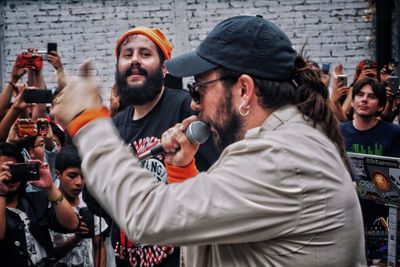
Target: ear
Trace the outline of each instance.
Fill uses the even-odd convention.
[[[28,153],[31,158],[35,157],[34,156],[34,148],[32,147],[28,149]]]
[[[161,67],[163,76],[164,79],[167,73],[166,65],[165,64],[165,60]]]
[[[56,170],[55,169],[55,173],[58,179],[62,178],[61,177],[61,175],[60,171]]]
[[[255,86],[253,78],[246,74],[242,74],[239,78],[237,83],[239,88],[238,87],[239,92],[238,92],[240,99],[240,104],[242,104],[246,106],[249,105],[252,100],[256,97],[257,97],[255,93]]]

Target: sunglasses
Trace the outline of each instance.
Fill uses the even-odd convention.
[[[200,104],[200,101],[201,95],[199,91],[200,88],[205,87],[205,86],[215,82],[223,80],[229,77],[220,77],[220,78],[212,80],[207,81],[199,82],[188,83],[187,86],[188,89],[193,101],[197,104]]]

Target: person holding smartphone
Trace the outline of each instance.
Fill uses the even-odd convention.
[[[40,178],[39,180],[29,182],[43,190],[42,192],[28,193],[25,192],[26,181],[15,180],[11,174],[9,164],[16,163],[23,163],[24,159],[19,150],[12,144],[1,142],[0,145],[0,257],[2,266],[49,266],[54,260],[54,252],[49,233],[49,229],[54,229],[61,232],[70,232],[77,228],[79,220],[74,211],[51,180],[48,164],[38,161]]]
[[[61,266],[62,263],[69,267],[105,267],[106,251],[104,241],[102,234],[108,227],[104,219],[95,215],[89,211],[85,203],[82,198],[82,191],[84,184],[84,180],[81,168],[81,160],[76,149],[70,145],[63,148],[57,156],[56,163],[56,171],[60,184],[59,188],[63,195],[73,208],[77,214],[80,214],[81,223],[79,228],[73,233],[65,234],[54,231],[51,231],[51,234],[57,258]]]

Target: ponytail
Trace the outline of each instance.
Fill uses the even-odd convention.
[[[351,165],[348,159],[344,144],[343,138],[338,126],[338,121],[334,114],[327,103],[329,94],[327,89],[316,72],[310,69],[307,65],[307,63],[302,57],[298,56],[295,62],[295,70],[292,77],[297,87],[296,92],[295,103],[294,103],[304,116],[306,120],[311,120],[313,124],[313,127],[320,126],[322,130],[337,147],[342,158],[351,174]]]
[[[337,120],[327,103],[329,94],[327,89],[316,72],[309,68],[307,63],[301,56],[297,56],[295,63],[295,69],[292,75],[288,81],[274,81],[262,79],[252,76],[256,87],[256,93],[258,97],[259,104],[265,108],[275,110],[285,105],[291,104],[296,106],[303,115],[305,120],[311,121],[314,128],[319,126],[325,134],[337,147],[342,158],[349,171],[351,171],[350,164],[344,146],[343,138],[339,129]],[[221,77],[226,77],[223,81],[226,88],[233,86],[241,74],[241,73],[221,67],[217,69]]]

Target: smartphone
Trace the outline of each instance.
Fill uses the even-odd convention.
[[[342,83],[342,85],[347,87],[347,75],[338,75],[337,78],[337,83],[339,83],[337,84]]]
[[[57,43],[48,43],[47,46],[47,51],[48,55],[51,51],[53,51],[57,52]]]
[[[393,96],[397,96],[398,92],[399,86],[398,76],[390,76],[387,81],[388,85],[388,88],[389,86],[392,92]]]
[[[330,67],[331,63],[322,63],[322,70],[321,68],[322,73],[328,75],[330,71]]]
[[[89,231],[88,234],[84,235],[81,236],[84,238],[90,238],[94,237],[94,214],[86,207],[82,207],[84,208],[79,208],[79,214],[82,218],[82,221],[85,222],[86,225]]]
[[[25,90],[23,98],[26,103],[52,103],[53,97],[52,92],[51,90],[43,89],[28,89],[26,90]]]
[[[39,163],[35,162],[30,162],[26,163],[13,163],[8,165],[10,169],[11,177],[11,183],[22,182],[38,180],[40,179],[39,167]]]
[[[44,118],[39,118],[39,119],[35,121],[31,119],[19,119],[16,124],[17,128],[17,133],[18,137],[33,136],[43,136],[47,135],[47,133],[49,122]]]

